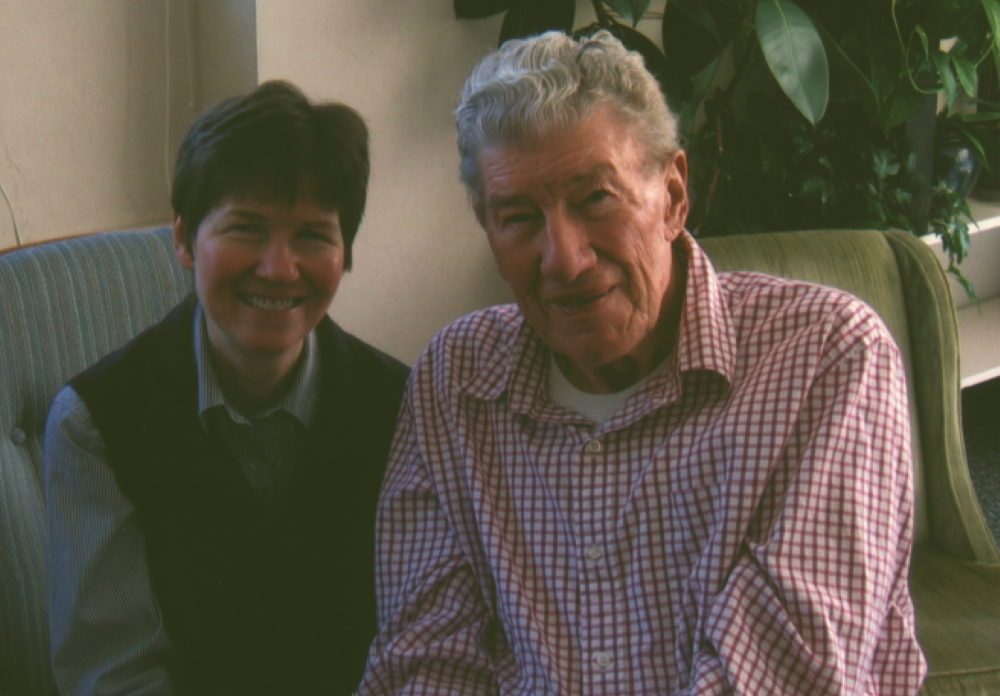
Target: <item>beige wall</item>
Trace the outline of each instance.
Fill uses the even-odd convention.
[[[187,1],[170,2],[171,57],[169,103],[167,94],[166,23],[167,2],[160,0],[84,0],[66,1],[0,0],[0,182],[10,199],[22,242],[158,222],[169,216],[166,154],[174,150],[191,117],[189,69],[185,57]],[[14,228],[7,205],[0,198],[0,249],[15,245]]]
[[[208,106],[230,97],[245,93],[253,89],[257,84],[256,0],[202,0],[193,4],[191,11],[191,22],[194,28],[193,34],[196,38],[194,62],[198,101],[199,105]]]
[[[507,300],[508,292],[498,277],[483,233],[475,221],[457,177],[457,159],[451,114],[454,98],[475,61],[495,46],[499,20],[460,22],[455,19],[451,0],[408,2],[391,0],[257,0],[258,79],[284,78],[298,83],[311,98],[341,100],[358,109],[368,120],[372,134],[373,169],[368,207],[355,247],[355,268],[341,286],[330,312],[344,327],[407,362],[412,362],[435,332],[447,322],[475,308]]]
[[[66,0],[62,2],[26,0],[0,0],[0,184],[9,195],[22,243],[99,231],[162,223],[170,219],[168,171],[172,169],[176,148],[194,116],[206,105],[256,86],[255,0]],[[16,244],[11,212],[0,197],[0,250]]]
[[[355,269],[342,284],[331,313],[349,330],[411,363],[432,335],[447,322],[472,309],[509,299],[459,184],[451,115],[454,96],[474,62],[495,45],[500,19],[471,22],[456,21],[450,0],[295,0],[68,0],[62,1],[0,0],[0,182],[10,197],[23,242],[166,222],[170,218],[167,176],[178,143],[194,115],[206,105],[249,89],[258,81],[280,77],[298,83],[311,98],[343,100],[361,111],[371,125],[373,169],[368,210],[355,249]],[[0,198],[0,248],[14,246],[13,224]],[[170,51],[169,102],[167,96],[167,8]]]

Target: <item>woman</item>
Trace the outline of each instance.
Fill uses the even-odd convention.
[[[407,370],[402,364],[341,330],[326,314],[344,271],[351,267],[351,249],[364,209],[369,171],[367,128],[359,115],[343,104],[313,104],[288,83],[270,81],[248,95],[224,102],[199,117],[182,142],[173,181],[173,236],[178,262],[193,272],[195,292],[154,327],[72,380],[55,399],[46,430],[46,481],[49,510],[52,653],[56,679],[62,694],[274,694],[351,693],[359,681],[375,627],[373,563],[374,510]]]

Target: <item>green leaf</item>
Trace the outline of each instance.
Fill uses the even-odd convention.
[[[949,112],[953,107],[958,94],[958,82],[954,73],[951,67],[951,63],[947,54],[937,50],[930,55],[937,69],[938,74],[946,99]]]
[[[915,27],[915,32],[920,39],[923,50],[923,56],[929,57],[931,52],[929,46],[929,41],[925,30],[919,25]]]
[[[982,18],[978,11],[979,0],[937,0],[913,2],[913,0],[897,0],[899,14],[902,19],[914,13],[919,14],[918,22],[924,27],[931,38],[931,48],[936,47],[941,39],[966,35],[972,22],[981,22]]]
[[[893,91],[880,111],[880,124],[885,132],[906,122],[916,114],[920,107],[925,95],[916,91],[908,81],[904,81]]]
[[[976,84],[977,76],[976,65],[974,61],[966,57],[957,55],[951,53],[949,54],[954,71],[963,89],[967,95],[974,97],[976,92]]]
[[[661,28],[664,53],[669,63],[674,66],[683,74],[690,77],[701,71],[722,53],[723,46],[718,37],[718,29],[713,18],[702,5],[698,5],[690,0],[670,0],[664,10]],[[684,6],[691,5],[700,9],[705,15],[694,18],[687,10],[694,8]]]
[[[756,13],[757,34],[764,57],[782,89],[801,113],[814,125],[823,117],[829,100],[829,73],[826,53],[820,36],[809,16],[790,0],[759,0]]]
[[[873,167],[876,175],[880,181],[897,174],[900,168],[900,163],[897,161],[893,152],[884,148],[879,148],[873,152]]]
[[[685,16],[689,20],[703,29],[721,43],[718,25],[708,9],[700,0],[669,0],[664,10],[665,19],[668,13]]]
[[[721,56],[717,56],[705,68],[691,76],[691,81],[695,98],[706,93],[717,73],[721,62]],[[1000,119],[1000,111],[994,115]]]
[[[528,37],[551,30],[558,30],[568,34],[572,32],[575,15],[575,0],[513,0],[510,8],[504,18],[501,28],[499,40],[499,46],[511,39]]]
[[[606,5],[610,7],[621,16],[633,23],[633,27],[642,19],[649,7],[650,0],[603,0]]]
[[[1000,120],[1000,111],[981,111],[976,113],[972,113],[962,114],[962,120],[969,123],[986,122],[990,122]]]
[[[495,15],[508,10],[512,0],[454,0],[454,9],[457,19],[479,19]]]
[[[967,132],[963,134],[962,140],[973,150],[974,156],[981,162],[985,162],[987,159],[987,153],[981,141],[972,133]]]
[[[995,62],[997,80],[1000,80],[1000,0],[981,0],[983,6],[992,31],[992,47],[991,52]]]
[[[732,54],[735,60],[744,60],[748,58],[750,54],[750,50],[756,41],[756,28],[748,24],[741,24],[735,33],[732,39]]]
[[[865,29],[865,37],[864,44],[866,56],[870,67],[872,88],[880,105],[880,119],[882,115],[882,111],[892,98],[894,93],[898,88],[901,80],[909,84],[901,52],[895,43],[887,40],[877,31],[877,27],[870,24]]]
[[[633,15],[632,6],[630,0],[603,0],[604,3],[622,17],[630,22],[636,22]]]
[[[949,264],[947,272],[956,278],[956,280],[963,288],[969,297],[974,302],[977,307],[980,305],[980,299],[977,294],[972,283],[953,262]]]
[[[879,102],[872,84],[861,70],[848,56],[824,27],[818,26],[830,63],[830,72],[839,77],[852,92],[872,121],[877,120],[879,111]]]

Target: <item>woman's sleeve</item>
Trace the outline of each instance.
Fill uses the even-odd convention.
[[[60,695],[103,696],[126,694],[138,696],[168,696],[172,691],[165,663],[171,648],[149,580],[142,532],[132,504],[119,489],[107,460],[105,445],[83,401],[70,386],[59,392],[50,411],[45,432],[44,467],[47,507],[49,571],[50,640],[53,669]]]

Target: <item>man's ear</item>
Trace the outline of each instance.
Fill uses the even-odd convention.
[[[688,180],[688,168],[686,158],[686,153],[682,150],[678,150],[672,157],[666,168],[664,184],[668,195],[668,201],[665,212],[665,225],[671,232],[674,239],[684,228],[689,211],[689,201],[687,188]]]
[[[190,270],[194,270],[194,259],[192,251],[189,247],[185,230],[185,225],[178,214],[174,211],[172,220],[173,234],[173,243],[176,257],[183,268]]]

